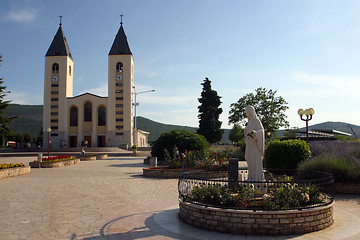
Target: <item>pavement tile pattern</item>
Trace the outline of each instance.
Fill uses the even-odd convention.
[[[177,184],[177,179],[154,179],[142,177],[143,157],[122,157],[110,157],[106,160],[83,162],[77,165],[53,169],[32,169],[30,174],[0,180],[0,239],[9,240],[15,239],[19,240],[60,239],[78,240],[103,239],[185,239],[193,240],[204,239],[294,239],[324,240],[329,239],[360,239],[360,195],[337,195],[334,210],[335,224],[329,228],[319,232],[296,236],[250,236],[219,233],[197,229],[183,223],[178,219]],[[0,157],[0,163],[21,162],[28,163],[37,157],[17,156],[19,157]]]

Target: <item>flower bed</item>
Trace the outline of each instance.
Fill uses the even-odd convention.
[[[0,179],[5,178],[22,175],[25,174],[29,174],[31,171],[30,167],[23,164],[0,164]]]
[[[320,230],[330,226],[333,222],[333,198],[329,195],[322,193],[320,187],[333,182],[331,174],[321,172],[286,170],[264,170],[265,179],[261,181],[244,181],[234,180],[229,176],[227,171],[201,170],[195,171],[185,171],[180,174],[178,186],[179,194],[180,218],[185,222],[193,226],[209,230],[232,233],[263,235],[278,235],[301,234]],[[243,170],[245,175],[248,170]]]
[[[45,158],[42,158],[42,162],[39,162],[36,160],[32,162],[29,162],[29,165],[33,168],[52,168],[68,166],[81,163],[80,162],[80,160],[73,157],[69,155],[62,155],[58,156]]]

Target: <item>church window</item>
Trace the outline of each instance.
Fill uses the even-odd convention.
[[[59,73],[59,64],[58,63],[54,63],[52,66],[52,73]]]
[[[123,63],[122,62],[118,62],[116,65],[116,72],[123,72]]]
[[[72,107],[70,110],[70,126],[78,126],[78,108],[76,107]]]
[[[84,105],[84,121],[87,122],[91,122],[92,120],[92,106],[91,102],[86,102]]]
[[[71,72],[72,72],[71,66],[69,66],[69,76],[71,76]]]
[[[104,106],[100,106],[98,109],[98,126],[105,126],[106,124],[106,108]]]

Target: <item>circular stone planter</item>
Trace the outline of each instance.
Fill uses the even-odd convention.
[[[95,161],[97,158],[96,154],[95,156],[80,156],[80,160],[83,161]]]
[[[0,169],[0,179],[5,178],[16,176],[17,176],[25,174],[29,174],[31,171],[30,166],[24,166],[20,167],[10,168],[4,169]]]
[[[108,156],[108,154],[98,154],[96,158],[98,160],[103,160],[107,158]]]
[[[143,168],[143,175],[144,177],[159,178],[178,178],[180,173],[181,169],[170,169],[167,167],[152,167],[148,168]]]
[[[181,220],[193,226],[208,230],[238,234],[261,235],[278,235],[301,234],[321,230],[330,226],[333,224],[333,202],[328,205],[300,210],[262,211],[226,209],[211,207],[207,207],[179,200],[180,213],[179,214]]]
[[[29,162],[30,167],[33,168],[52,168],[63,167],[78,164],[80,163],[80,159],[74,159],[70,160],[55,162],[38,162],[32,161],[34,162]]]

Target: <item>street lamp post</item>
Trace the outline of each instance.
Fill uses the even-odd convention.
[[[314,115],[314,109],[312,108],[308,108],[310,109],[302,110],[304,109],[299,109],[298,112],[299,117],[300,115],[300,119],[306,122],[306,129],[307,143],[309,143],[308,125],[308,121],[310,121],[311,120],[313,115]],[[304,118],[303,117],[304,114],[306,117],[306,119]]]
[[[48,137],[48,157],[49,159],[50,151],[50,138],[51,128],[49,128],[47,129]]]
[[[134,137],[133,143],[135,144],[132,144],[137,146],[137,133],[136,116],[137,118],[136,112],[136,108],[139,104],[136,99],[138,94],[146,93],[151,92],[155,92],[155,90],[150,90],[138,92],[136,92],[136,90],[135,86],[133,86],[134,90],[133,95],[134,93],[134,104],[133,102],[134,110],[134,116],[135,114],[134,121],[134,128],[133,139]]]

